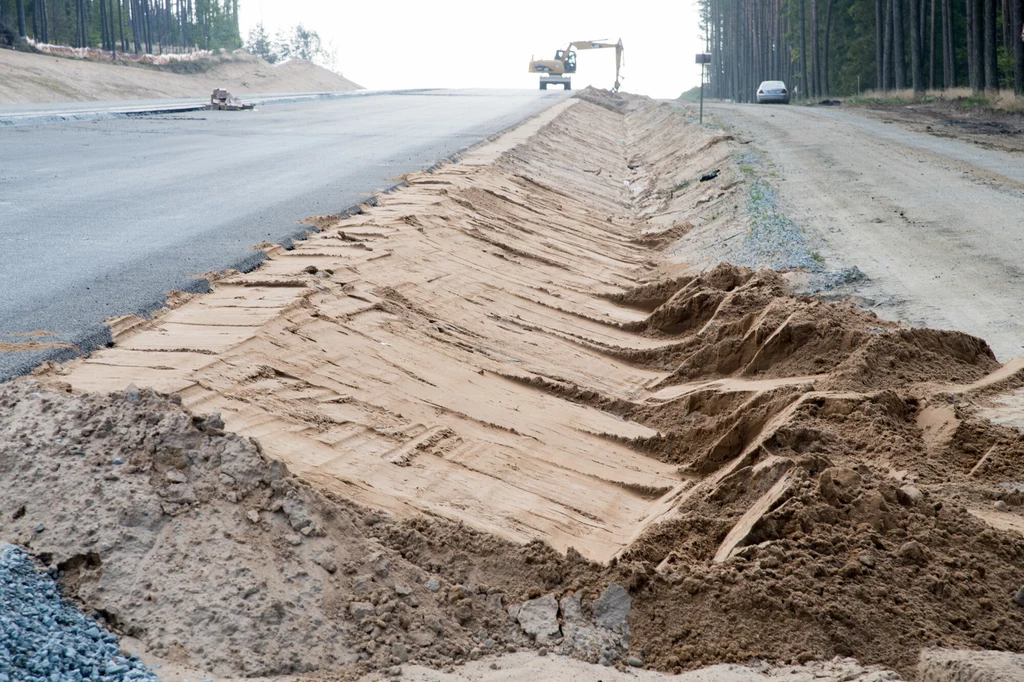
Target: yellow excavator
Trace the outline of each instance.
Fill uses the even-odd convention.
[[[608,48],[616,48],[616,77],[612,92],[617,92],[620,87],[620,72],[622,63],[623,45],[621,39],[616,43],[612,43],[596,41],[583,41],[571,42],[566,50],[556,50],[554,59],[548,60],[531,60],[529,67],[529,73],[541,73],[539,86],[541,90],[546,90],[548,85],[562,85],[565,90],[571,90],[571,78],[568,74],[576,73],[576,63],[577,51]]]

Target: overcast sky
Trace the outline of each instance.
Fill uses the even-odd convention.
[[[694,65],[694,55],[702,50],[695,0],[618,0],[578,0],[571,2],[468,0],[393,0],[389,2],[342,2],[335,0],[240,0],[240,17],[243,39],[251,27],[262,20],[270,34],[300,22],[337,48],[337,71],[369,89],[444,87],[537,88],[538,75],[526,73],[530,57],[549,59],[571,41],[606,39],[612,43],[621,38],[624,44],[623,90],[661,98],[675,97],[699,83],[700,68]],[[614,82],[614,49],[580,53],[573,83],[576,90],[589,84],[607,88]]]

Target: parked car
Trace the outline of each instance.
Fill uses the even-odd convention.
[[[757,93],[757,103],[779,103],[788,104],[790,100],[790,93],[784,82],[780,81],[765,81],[760,84]]]

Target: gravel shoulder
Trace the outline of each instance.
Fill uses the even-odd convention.
[[[773,164],[773,184],[777,184],[785,213],[820,242],[824,261],[840,267],[857,266],[869,279],[856,287],[866,307],[884,316],[921,326],[958,330],[985,338],[1002,361],[1024,354],[1024,232],[1021,228],[1024,211],[1024,167],[1013,153],[984,147],[956,138],[939,136],[855,110],[801,107],[767,107],[713,104],[713,115],[751,148],[762,149]]]

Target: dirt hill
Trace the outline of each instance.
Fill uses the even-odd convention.
[[[241,51],[188,64],[191,73],[179,73],[184,64],[173,68],[142,65],[110,64],[88,60],[71,59],[0,49],[0,104],[10,104],[206,96],[213,87],[225,87],[235,94],[342,91],[358,90],[362,87],[329,70],[306,61],[292,60],[280,65],[273,65],[260,58]]]

